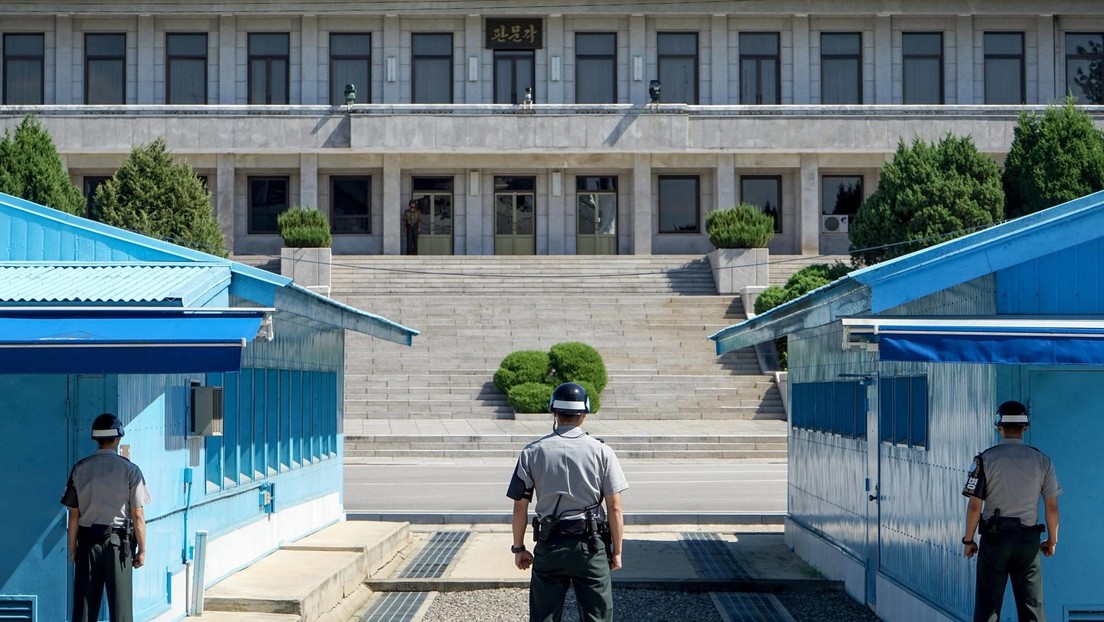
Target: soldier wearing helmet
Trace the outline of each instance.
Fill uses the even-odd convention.
[[[512,526],[514,563],[521,570],[531,569],[530,622],[560,622],[567,588],[574,587],[582,622],[607,622],[614,619],[610,571],[620,569],[623,525],[621,493],[628,485],[614,451],[582,430],[582,424],[591,408],[586,390],[577,383],[560,384],[553,392],[549,407],[555,419],[553,432],[525,447],[521,453],[506,495],[514,501]],[[529,503],[536,497],[534,527],[534,549],[531,554],[524,545]]]
[[[1037,449],[1024,444],[1023,435],[1029,424],[1028,409],[1019,401],[1007,401],[998,406],[996,424],[1002,438],[1000,443],[975,457],[963,494],[969,498],[966,516],[966,530],[962,541],[965,556],[970,558],[977,554],[974,622],[995,622],[999,619],[1006,585],[1011,578],[1019,621],[1045,621],[1040,554],[1051,557],[1056,549],[1059,517],[1057,497],[1062,491],[1050,458]],[[1039,496],[1044,499],[1045,525],[1037,524]],[[981,535],[980,549],[974,538],[976,529]],[[1046,529],[1047,539],[1040,544],[1040,534]]]
[[[151,501],[141,470],[118,452],[120,441],[125,434],[122,422],[114,414],[104,413],[95,418],[90,437],[98,443],[98,451],[73,465],[61,502],[68,508],[68,544],[70,560],[75,566],[72,622],[94,622],[98,620],[103,595],[106,587],[110,622],[131,622],[133,618],[132,593],[132,569],[144,565],[146,551],[144,507]]]

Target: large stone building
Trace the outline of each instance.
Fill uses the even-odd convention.
[[[604,254],[695,253],[709,250],[703,215],[745,199],[776,214],[778,234],[770,246],[775,253],[837,253],[847,250],[847,218],[876,184],[878,170],[902,139],[970,133],[980,149],[1000,159],[1008,149],[1017,112],[1074,94],[1083,103],[1101,104],[1104,4],[1090,0],[889,3],[870,0],[676,1],[599,2],[587,0],[473,2],[467,0],[166,2],[8,0],[1,5],[0,125],[11,127],[28,111],[39,115],[53,134],[74,180],[89,193],[133,147],[161,136],[207,180],[226,236],[235,253],[273,253],[280,245],[274,216],[290,205],[315,206],[331,215],[337,253],[392,254],[402,252],[400,213],[411,196],[424,209],[422,254]]]

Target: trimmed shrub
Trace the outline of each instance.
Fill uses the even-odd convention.
[[[709,213],[706,218],[706,231],[712,244],[717,248],[764,248],[773,237],[775,226],[773,218],[757,207],[746,203],[742,203],[733,208],[718,210]]]
[[[493,384],[502,392],[508,394],[513,387],[526,383],[538,383],[547,384],[550,365],[548,353],[542,351],[528,350],[511,352],[503,359],[498,370],[494,373]]]
[[[582,342],[563,342],[554,345],[550,350],[549,355],[550,364],[555,378],[555,385],[564,382],[589,383],[597,390],[593,392],[595,396],[604,389],[608,381],[607,373],[602,356],[592,347]]]
[[[279,232],[286,246],[296,248],[328,248],[333,244],[329,224],[324,214],[315,209],[294,207],[278,215],[277,221]]]
[[[783,287],[772,286],[763,291],[755,301],[755,313],[760,314],[800,297],[813,290],[828,284],[846,275],[853,269],[849,266],[838,261],[833,264],[816,264],[805,267],[792,275]],[[787,339],[783,337],[774,341],[782,370],[787,368]]]
[[[549,406],[554,386],[537,382],[525,382],[512,387],[507,393],[508,401],[516,413],[549,413]]]
[[[784,287],[780,286],[770,286],[763,291],[756,299],[754,306],[754,310],[757,315],[761,314],[788,301],[787,293]]]

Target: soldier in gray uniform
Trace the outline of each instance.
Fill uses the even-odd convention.
[[[141,470],[118,452],[119,443],[124,434],[122,423],[113,414],[105,413],[94,419],[91,436],[100,446],[97,452],[77,463],[71,471],[61,503],[69,508],[68,539],[70,559],[75,568],[72,622],[96,622],[99,618],[102,596],[106,586],[110,622],[133,622],[132,591],[132,568],[141,568],[146,553],[144,507],[151,500]]]
[[[1055,553],[1059,521],[1058,496],[1062,491],[1050,458],[1037,449],[1023,444],[1023,434],[1030,421],[1025,406],[1017,401],[1006,401],[998,407],[996,424],[1002,436],[1002,442],[975,457],[963,494],[969,498],[966,516],[966,530],[962,542],[965,556],[969,558],[978,552],[974,622],[995,622],[999,619],[1006,586],[1010,577],[1020,622],[1045,621],[1040,553],[1049,557]],[[1037,524],[1039,496],[1044,499],[1047,540],[1038,542],[1045,525]],[[980,524],[981,549],[973,538]]]
[[[591,408],[585,388],[575,383],[564,383],[553,391],[550,408],[556,419],[553,433],[526,446],[521,453],[506,495],[514,500],[512,525],[514,562],[520,570],[532,569],[530,596],[530,622],[558,622],[562,619],[564,598],[569,587],[574,587],[582,622],[609,622],[614,618],[610,572],[621,567],[623,522],[621,493],[628,485],[614,451],[582,430],[583,421]],[[529,503],[536,495],[534,527],[535,550],[531,554],[524,545]]]

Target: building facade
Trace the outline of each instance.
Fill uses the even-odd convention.
[[[161,137],[205,179],[232,252],[273,254],[280,248],[275,216],[290,205],[315,206],[330,215],[337,253],[392,254],[403,253],[400,214],[411,197],[423,210],[421,254],[606,254],[697,253],[711,250],[703,227],[707,212],[748,200],[776,216],[775,253],[846,253],[848,219],[876,186],[879,169],[901,141],[969,133],[982,151],[1003,159],[1018,112],[1074,96],[1085,105],[1103,104],[1104,6],[1088,0],[1035,3],[1017,0],[970,5],[943,0],[893,5],[873,1],[787,2],[645,1],[624,5],[582,0],[538,5],[510,0],[489,11],[476,1],[235,3],[231,5],[17,0],[0,5],[0,125],[11,127],[29,112],[39,115],[52,133],[74,181],[90,195],[134,146]]]

